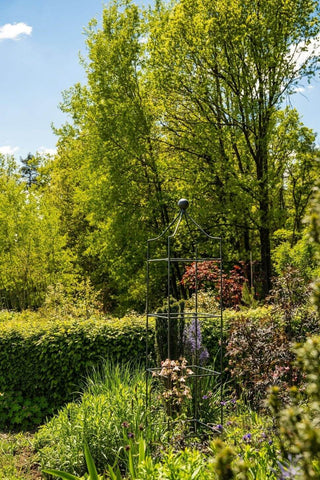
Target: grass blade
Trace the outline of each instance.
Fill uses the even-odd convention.
[[[44,469],[46,470],[42,470],[42,472],[50,475],[59,477],[63,479],[64,480],[81,480],[80,478],[68,473],[57,470],[51,469]]]
[[[121,480],[122,478],[121,474],[120,473],[119,469],[116,470],[116,474],[113,468],[109,465],[108,464],[108,469],[111,480]]]
[[[90,480],[99,480],[99,479],[94,461],[91,455],[89,448],[87,444],[85,444],[84,447],[85,455],[88,471],[90,476]]]

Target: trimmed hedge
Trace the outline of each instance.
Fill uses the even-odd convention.
[[[30,428],[41,423],[45,417],[51,414],[64,404],[79,397],[87,374],[94,367],[98,367],[107,357],[120,362],[145,363],[145,317],[125,317],[121,319],[95,317],[88,320],[71,319],[57,320],[45,319],[35,312],[26,311],[21,313],[0,312],[0,429],[5,430]],[[208,349],[211,361],[217,356],[220,349],[220,326],[218,321],[210,319],[202,321],[202,333],[203,343]],[[270,309],[261,308],[237,312],[229,310],[224,312],[224,340],[228,335],[229,327],[238,316],[248,316],[257,320],[270,315]],[[149,343],[150,349],[154,344],[154,322],[151,322]]]
[[[141,317],[127,317],[120,319],[108,319],[101,317],[84,320],[69,319],[59,321],[41,320],[37,314],[31,312],[13,316],[0,323],[0,429],[26,428],[41,423],[45,416],[50,414],[63,404],[77,397],[82,388],[86,375],[92,368],[101,365],[103,359],[108,358],[125,362],[143,363],[145,356],[145,319]],[[153,344],[154,330],[150,328],[150,344]]]

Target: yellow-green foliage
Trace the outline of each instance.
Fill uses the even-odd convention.
[[[51,321],[31,312],[25,312],[8,318],[8,313],[3,314],[6,320],[0,322],[0,404],[0,428],[23,428],[41,422],[43,417],[67,401],[75,397],[79,391],[90,368],[99,365],[105,357],[121,361],[143,362],[145,354],[145,320],[141,317],[127,317],[120,319],[112,319],[98,316],[87,320],[76,319],[64,319]],[[153,327],[149,334],[153,339]],[[152,338],[149,345],[153,345]]]
[[[283,458],[287,458],[291,466],[292,470],[296,468],[299,473],[298,478],[302,480],[316,479],[320,479],[320,439],[319,420],[320,398],[320,383],[319,379],[320,367],[320,336],[311,336],[304,344],[300,344],[295,347],[296,359],[296,363],[302,371],[306,382],[305,387],[306,399],[296,387],[292,387],[292,400],[291,405],[281,410],[280,392],[278,387],[273,387],[269,400],[269,404],[273,413],[275,426],[278,431],[278,436],[280,443],[280,448]]]
[[[277,415],[282,442],[282,450],[294,457],[298,458],[303,472],[302,478],[306,480],[320,477],[320,437],[319,420],[320,398],[320,336],[315,336],[309,338],[303,345],[299,345],[294,349],[297,357],[297,363],[304,373],[306,381],[306,392],[308,396],[308,402],[304,405],[300,403],[299,395],[297,391],[293,391],[293,405],[277,413],[277,392],[273,391],[270,402]]]

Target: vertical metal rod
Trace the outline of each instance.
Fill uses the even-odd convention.
[[[251,290],[252,292],[254,287],[253,282],[253,266],[252,255],[252,251],[250,251],[250,282]]]
[[[150,244],[148,240],[147,245],[147,256],[146,279],[146,358],[145,362],[146,388],[146,410],[147,412],[149,406],[148,397],[148,372],[147,370],[149,366],[149,331],[149,268],[150,248]],[[146,415],[146,425],[148,420],[148,415]]]
[[[195,365],[198,366],[198,249],[195,245],[195,261],[196,259],[195,266]],[[198,376],[195,379],[194,405],[195,433],[197,432],[198,408]]]
[[[167,243],[167,263],[168,261],[167,270],[167,307],[168,311],[167,322],[167,343],[168,355],[168,359],[171,359],[171,350],[170,346],[171,332],[171,325],[170,296],[171,290],[170,286],[171,268],[170,262],[171,262],[170,240],[170,236],[168,236]]]
[[[220,404],[221,410],[221,425],[223,425],[223,419],[224,421],[223,413],[224,415],[223,408],[223,278],[222,271],[223,273],[222,252],[222,240],[220,237],[220,254],[219,252],[220,258],[220,379],[221,383],[220,390],[220,396],[221,400]]]

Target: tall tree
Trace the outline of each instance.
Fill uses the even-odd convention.
[[[149,67],[152,72],[150,82],[159,103],[159,120],[163,128],[163,142],[176,156],[181,155],[183,169],[188,158],[192,165],[198,164],[196,169],[210,172],[212,195],[216,205],[227,216],[240,223],[244,231],[252,225],[259,233],[262,269],[265,273],[264,291],[269,291],[271,273],[272,195],[271,184],[275,174],[270,157],[271,138],[276,122],[276,112],[281,106],[284,96],[289,93],[301,78],[312,76],[319,67],[318,60],[312,47],[319,32],[319,4],[313,0],[180,0],[167,7],[158,0],[150,18],[150,32],[148,37]],[[312,50],[310,55],[305,55],[308,49]]]
[[[104,9],[102,27],[98,29],[95,21],[90,24],[87,33],[88,59],[85,66],[88,82],[85,87],[77,85],[65,93],[62,109],[72,117],[72,125],[66,125],[56,133],[60,134],[55,179],[60,178],[60,184],[71,188],[71,194],[75,199],[76,211],[82,208],[84,220],[87,224],[80,253],[85,268],[91,263],[90,273],[93,282],[115,300],[113,306],[121,299],[123,309],[130,305],[140,309],[144,303],[144,276],[145,242],[151,232],[156,232],[167,226],[169,219],[166,192],[163,186],[163,168],[158,162],[158,148],[153,136],[157,136],[154,120],[153,107],[150,103],[142,77],[144,61],[144,27],[139,7],[127,2],[113,2]],[[75,237],[80,238],[84,234],[75,228]]]
[[[25,190],[25,186],[12,159],[5,159],[0,157],[0,306],[12,309],[23,309],[41,306],[46,294],[47,287],[56,283],[69,284],[74,275],[71,252],[66,247],[66,238],[60,233],[59,211],[55,207],[48,191],[36,189]]]
[[[122,308],[143,308],[145,241],[151,234],[162,231],[173,216],[172,207],[180,196],[188,196],[193,202],[193,212],[204,226],[213,233],[223,233],[229,250],[248,253],[257,242],[265,278],[265,292],[270,287],[272,233],[280,227],[291,228],[294,243],[310,195],[315,154],[313,134],[301,125],[295,112],[279,112],[284,95],[292,90],[299,77],[312,75],[317,68],[317,59],[306,59],[305,52],[318,32],[317,3],[310,0],[253,0],[181,0],[165,5],[159,0],[148,13],[142,12],[128,0],[115,0],[104,9],[101,27],[93,20],[87,31],[88,58],[83,63],[87,77],[87,85],[77,84],[64,94],[62,109],[71,119],[59,130],[58,154],[53,162],[51,188],[60,210],[62,228],[84,274],[89,274],[94,284],[105,292],[105,306],[122,304]],[[178,297],[180,271],[175,270],[175,283]]]
[[[270,161],[273,178],[271,182],[271,192],[274,192],[271,199],[272,219],[272,231],[284,228],[290,233],[290,239],[291,247],[300,239],[305,226],[303,221],[307,213],[314,188],[318,177],[319,167],[319,150],[315,144],[316,137],[315,133],[301,122],[297,110],[288,108],[277,113],[277,122],[270,141]]]
[[[40,158],[29,153],[26,158],[20,158],[20,162],[22,163],[22,167],[20,169],[21,176],[22,178],[26,183],[28,188],[37,183],[37,179],[38,175],[39,174],[38,169],[40,165]]]

